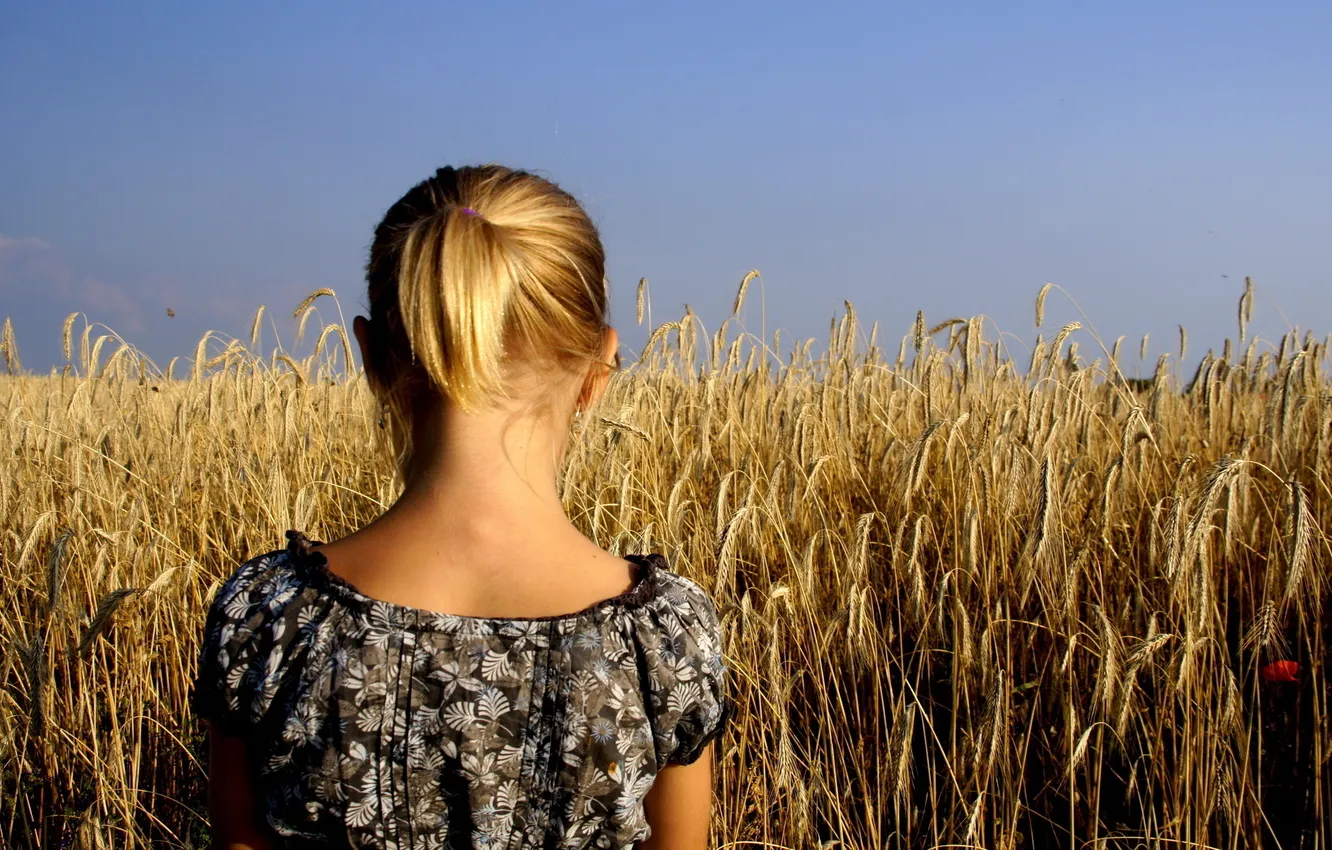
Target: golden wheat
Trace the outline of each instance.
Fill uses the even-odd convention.
[[[974,317],[928,327],[919,312],[890,363],[847,305],[820,356],[811,343],[704,332],[694,314],[654,329],[639,360],[617,375],[600,417],[586,417],[562,486],[571,517],[610,550],[657,549],[719,598],[733,678],[737,722],[721,748],[715,834],[719,846],[879,848],[1113,846],[1325,846],[1332,838],[1332,737],[1326,705],[1328,531],[1332,518],[1332,409],[1326,344],[1291,333],[1269,352],[1209,356],[1187,387],[1161,359],[1149,387],[1118,374],[1119,342],[1094,364],[1078,355],[1075,321],[1038,346],[1025,373]],[[200,731],[185,711],[201,615],[220,580],[244,557],[274,548],[291,524],[327,540],[367,521],[394,498],[391,460],[370,448],[382,433],[362,378],[345,374],[351,346],[339,310],[307,357],[281,347],[260,356],[262,309],[250,327],[249,345],[211,333],[201,340],[183,381],[87,323],[73,352],[74,315],[63,325],[63,350],[80,358],[50,377],[20,373],[15,329],[6,320],[0,342],[12,375],[0,377],[0,607],[0,843],[18,847],[201,847],[206,841]],[[294,312],[300,337],[313,317],[318,290]],[[1248,281],[1238,313],[1243,342],[1254,300]],[[635,319],[650,313],[641,281]],[[1035,301],[1039,326],[1051,285]],[[741,310],[752,271],[734,300]]]

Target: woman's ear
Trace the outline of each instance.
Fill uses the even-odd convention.
[[[592,395],[589,404],[595,404],[603,396],[608,385],[610,376],[618,361],[619,340],[617,330],[608,326],[604,334],[600,362],[593,365],[593,380]]]
[[[614,329],[608,327],[603,335],[603,341],[599,360],[590,366],[577,402],[578,409],[582,410],[590,408],[600,400],[606,390],[611,372],[616,368],[619,343],[618,333]]]
[[[353,332],[358,344],[360,354],[363,368],[366,368],[369,361],[368,353],[369,349],[369,321],[363,316],[358,315],[354,318],[353,325]]]
[[[618,332],[612,327],[607,327],[604,335],[601,361],[607,364],[615,364],[618,369],[618,355],[619,343]]]

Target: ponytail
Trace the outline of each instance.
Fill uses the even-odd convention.
[[[434,215],[423,218],[410,228],[403,245],[398,283],[399,305],[411,352],[432,383],[463,409],[473,409],[502,392],[506,313],[516,287],[513,264],[508,261],[497,227],[475,212],[451,203]]]

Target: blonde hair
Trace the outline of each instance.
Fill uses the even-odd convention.
[[[550,181],[526,172],[495,165],[443,169],[411,190],[390,208],[376,230],[367,269],[370,315],[366,368],[372,386],[400,421],[394,440],[400,452],[408,451],[405,425],[422,404],[442,398],[468,411],[483,407],[505,393],[508,368],[515,360],[539,367],[599,360],[609,309],[604,250],[595,226],[575,199]]]

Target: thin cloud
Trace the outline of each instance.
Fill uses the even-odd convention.
[[[48,250],[51,246],[43,240],[31,236],[19,237],[10,237],[0,233],[0,257],[6,256],[10,251],[39,250]]]
[[[73,275],[67,264],[60,258],[49,243],[39,238],[29,236],[13,237],[0,234],[0,293],[21,297],[28,291],[35,295],[52,294],[62,297],[69,296]]]
[[[85,312],[93,321],[102,321],[125,333],[139,333],[145,328],[143,306],[127,289],[94,276],[80,273],[72,267],[52,244],[38,237],[0,235],[0,293],[8,303],[50,304],[54,300],[65,310]]]

